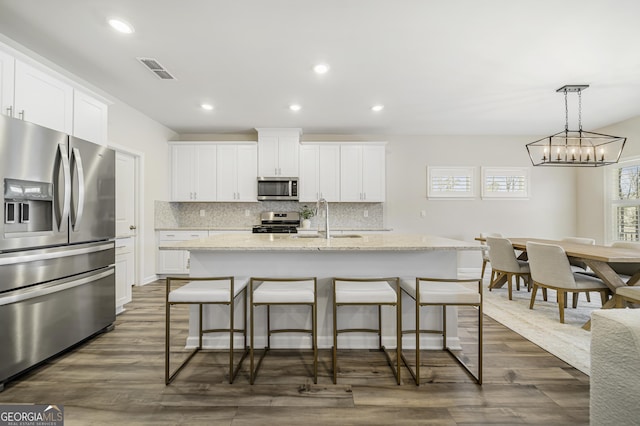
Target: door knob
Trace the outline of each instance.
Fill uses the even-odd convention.
[[[134,225],[130,225],[129,229],[132,230],[134,230],[138,228]]]

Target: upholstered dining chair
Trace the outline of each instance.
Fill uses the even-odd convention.
[[[491,291],[494,285],[502,276],[506,276],[508,288],[508,294],[509,300],[512,300],[512,283],[515,277],[517,290],[519,290],[519,280],[522,276],[529,290],[531,288],[529,264],[525,261],[517,259],[511,242],[507,238],[492,237],[488,236],[486,240],[489,247],[489,256],[492,269],[496,274],[495,278],[491,282],[488,289]]]
[[[526,246],[533,285],[531,294],[530,309],[533,309],[538,287],[556,290],[560,324],[564,322],[564,314],[565,300],[567,292],[575,293],[593,291],[600,291],[602,303],[604,304],[610,291],[603,281],[595,277],[573,272],[566,253],[563,248],[557,245],[531,242],[527,242]]]
[[[626,281],[633,275],[637,272],[637,265],[628,263],[610,263],[611,268],[620,275],[623,280]],[[632,249],[640,251],[640,242],[621,241],[611,243],[612,247]]]
[[[595,276],[589,269],[585,262],[578,259],[572,258],[570,256],[569,261],[573,272],[586,273],[590,275]],[[595,239],[583,237],[564,237],[561,241],[569,242],[577,244],[591,245],[595,245]],[[575,310],[577,307],[579,293],[573,293],[573,301],[572,306]],[[588,302],[590,302],[590,296],[589,292],[585,292],[585,296]],[[566,306],[567,300],[565,300],[565,308]]]
[[[487,264],[490,263],[490,258],[488,253],[488,249],[482,251],[482,258],[483,260],[482,264],[481,277],[484,277],[485,272]],[[499,233],[480,233],[481,238],[485,239],[485,241],[480,243],[483,245],[486,245],[486,237],[497,237],[502,239],[503,235]],[[494,280],[496,272],[492,268],[490,276],[490,284]]]

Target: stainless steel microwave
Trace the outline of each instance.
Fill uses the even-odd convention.
[[[258,177],[257,182],[257,197],[258,201],[296,201],[299,199],[298,192],[298,178],[292,177]]]

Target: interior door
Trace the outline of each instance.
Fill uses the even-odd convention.
[[[135,158],[128,154],[121,152],[116,152],[116,238],[125,238],[135,236],[137,230],[135,216]]]

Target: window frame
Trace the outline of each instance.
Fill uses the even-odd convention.
[[[477,196],[477,167],[473,166],[468,167],[452,166],[427,166],[427,198],[436,200],[441,199],[446,199],[450,200],[454,199],[465,200],[475,199]],[[469,187],[467,191],[440,191],[433,187],[433,179],[435,176],[457,178],[461,177],[469,179]]]
[[[529,198],[531,182],[530,175],[530,167],[482,167],[481,178],[481,195],[482,199],[495,200],[502,200],[506,199],[513,200],[525,200]],[[502,177],[506,178],[512,176],[524,176],[524,190],[520,191],[492,191],[487,188],[486,181],[488,177]]]
[[[637,240],[621,240],[618,232],[619,228],[617,209],[620,207],[633,206],[640,208],[640,196],[636,199],[618,199],[619,187],[619,183],[618,176],[621,169],[632,167],[638,167],[640,170],[640,157],[632,157],[609,167],[605,174],[605,197],[606,203],[605,210],[606,232],[606,239],[608,243],[623,241],[640,241],[640,220],[636,226],[638,238]]]

